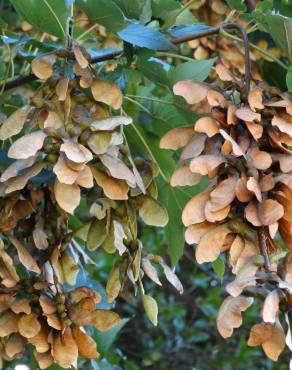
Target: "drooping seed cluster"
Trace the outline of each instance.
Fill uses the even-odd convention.
[[[175,128],[162,137],[160,146],[165,149],[180,150],[180,166],[173,174],[171,180],[172,186],[193,186],[199,183],[203,176],[208,176],[209,183],[206,189],[192,198],[186,205],[182,214],[182,221],[186,228],[185,239],[188,244],[196,244],[195,253],[197,263],[214,262],[222,253],[226,252],[226,263],[236,276],[235,280],[227,285],[226,289],[230,296],[223,302],[218,315],[218,329],[221,335],[226,338],[231,336],[234,329],[242,324],[241,312],[247,309],[253,302],[252,295],[266,296],[261,314],[263,322],[254,326],[251,331],[249,345],[262,345],[265,352],[271,359],[276,360],[285,346],[285,335],[279,320],[279,303],[283,300],[284,314],[289,307],[292,288],[291,274],[292,222],[292,158],[291,154],[292,132],[292,94],[282,92],[263,83],[254,84],[247,97],[241,81],[237,80],[223,64],[217,64],[216,69],[219,84],[203,84],[190,81],[181,81],[175,84],[173,90],[175,94],[184,97],[193,112],[199,112],[200,116],[193,126]],[[280,317],[284,321],[282,313]]]
[[[94,263],[85,248],[92,252],[101,247],[108,253],[119,254],[106,286],[107,299],[110,303],[116,298],[126,282],[131,282],[135,291],[140,288],[145,311],[151,321],[157,324],[157,305],[155,300],[144,292],[142,279],[145,275],[161,286],[157,270],[152,263],[161,265],[168,280],[182,293],[182,286],[177,277],[159,256],[148,255],[142,251],[142,244],[137,235],[138,216],[146,225],[163,226],[168,222],[167,211],[157,200],[157,189],[155,181],[157,170],[155,163],[145,159],[132,157],[123,130],[124,126],[132,124],[132,119],[124,115],[122,109],[123,95],[118,86],[108,80],[99,78],[90,64],[86,51],[76,44],[69,58],[60,60],[54,52],[37,58],[32,62],[32,72],[43,81],[28,105],[18,110],[1,123],[0,136],[7,154],[7,163],[0,179],[0,229],[1,233],[0,246],[0,327],[1,358],[9,360],[23,355],[29,343],[33,345],[35,357],[42,369],[56,363],[66,369],[77,362],[78,355],[91,360],[99,356],[95,341],[86,333],[85,326],[92,326],[101,331],[106,331],[120,321],[119,315],[113,311],[97,309],[96,305],[101,299],[98,293],[85,286],[68,289],[67,285],[78,286],[78,273],[81,263]],[[122,114],[116,115],[118,109]]]

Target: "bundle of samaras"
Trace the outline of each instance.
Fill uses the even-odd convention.
[[[193,186],[199,183],[202,176],[208,176],[209,184],[205,190],[192,198],[186,205],[182,214],[182,221],[186,228],[185,235],[186,242],[191,245],[196,244],[195,256],[198,263],[213,262],[224,252],[226,263],[237,277],[227,285],[226,289],[230,296],[224,300],[219,311],[217,322],[219,332],[225,338],[231,337],[234,328],[238,328],[242,323],[241,312],[251,306],[257,296],[265,298],[260,314],[260,321],[251,328],[248,346],[261,346],[268,357],[275,361],[285,347],[284,317],[289,322],[288,314],[291,307],[292,279],[292,254],[289,250],[292,246],[292,152],[290,148],[292,144],[292,96],[262,83],[254,84],[248,95],[242,82],[234,77],[222,64],[217,64],[216,69],[219,85],[197,83],[192,81],[180,81],[173,86],[174,94],[181,96],[187,101],[192,111],[199,111],[202,115],[192,126],[174,128],[161,138],[161,148],[175,150],[182,149],[180,156],[180,166],[173,174],[171,180],[172,186]],[[285,325],[288,332],[286,343],[292,350],[289,323]]]
[[[41,370],[55,363],[65,368],[77,363],[78,354],[88,360],[99,356],[95,342],[83,327],[90,326],[104,332],[121,321],[119,315],[113,311],[100,309],[95,306],[102,299],[98,293],[78,283],[78,273],[81,263],[95,263],[83,247],[92,252],[101,247],[107,252],[118,255],[106,287],[107,300],[112,303],[126,283],[132,283],[134,294],[139,288],[146,314],[156,326],[157,320],[157,305],[155,300],[144,292],[142,280],[146,275],[161,286],[158,273],[153,264],[160,265],[167,279],[182,293],[181,283],[161,257],[144,253],[141,242],[137,237],[137,222],[138,216],[144,223],[155,226],[164,226],[168,220],[167,212],[157,200],[157,189],[155,181],[157,169],[154,163],[145,159],[132,157],[123,132],[123,127],[132,123],[132,119],[124,115],[109,115],[121,108],[123,97],[118,86],[107,80],[100,79],[95,73],[84,50],[75,44],[70,55],[63,59],[52,53],[39,57],[32,62],[32,71],[39,78],[44,80],[31,100],[30,104],[16,111],[2,122],[0,129],[0,139],[4,141],[2,146],[7,154],[7,165],[0,178],[0,323],[0,354],[2,359],[9,360],[23,356],[28,344],[33,344],[35,357]],[[76,227],[69,227],[72,217]],[[67,285],[78,286],[74,289],[66,289]],[[84,204],[79,211],[81,199]]]

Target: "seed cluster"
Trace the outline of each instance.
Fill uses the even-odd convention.
[[[35,357],[41,369],[56,363],[66,369],[77,362],[78,355],[88,359],[96,358],[99,354],[95,342],[86,332],[84,327],[92,326],[101,331],[106,331],[120,321],[119,315],[112,311],[95,308],[102,298],[89,287],[79,286],[78,273],[81,263],[95,263],[85,250],[85,245],[91,253],[101,246],[108,253],[119,254],[106,286],[107,301],[112,303],[127,282],[132,283],[135,292],[140,288],[145,311],[151,321],[157,325],[157,305],[155,300],[144,292],[142,279],[145,275],[161,286],[158,273],[153,264],[161,265],[168,281],[182,293],[181,283],[161,257],[142,253],[142,243],[137,237],[138,217],[146,224],[154,226],[164,226],[168,220],[167,211],[157,200],[157,189],[155,181],[157,169],[153,162],[142,158],[133,158],[126,141],[123,128],[132,123],[132,119],[123,114],[122,106],[123,96],[118,86],[106,79],[100,79],[90,64],[87,52],[78,45],[74,45],[71,54],[67,52],[66,58],[58,58],[58,51],[36,58],[32,63],[32,72],[43,81],[28,105],[16,111],[2,122],[0,133],[9,162],[0,179],[0,229],[1,233],[0,246],[0,338],[2,359],[10,360],[23,355],[28,343],[33,344]],[[68,289],[68,285],[78,288]],[[7,143],[13,137],[13,143]]]
[[[196,59],[203,60],[218,54],[220,59],[229,70],[240,76],[245,74],[245,52],[243,44],[234,42],[231,38],[222,37],[218,38],[210,37],[202,37],[202,38],[189,41],[188,45],[192,50],[193,57]],[[196,19],[197,19],[204,24],[215,26],[222,25],[226,20],[226,15],[228,12],[228,5],[224,2],[220,0],[200,0],[190,5],[189,9],[191,10]],[[259,67],[259,62],[265,60],[271,62],[275,58],[281,58],[282,50],[275,46],[263,36],[258,34],[255,43],[255,48],[251,45],[252,76],[258,80],[262,80],[262,68]],[[235,18],[234,21],[237,24],[242,26],[247,29],[249,28],[247,20]],[[246,6],[242,4],[243,8]]]
[[[290,295],[292,291],[291,276],[292,220],[292,158],[291,154],[292,124],[292,94],[282,92],[263,83],[255,84],[247,96],[241,81],[236,79],[222,63],[215,66],[219,83],[215,85],[197,83],[192,81],[181,81],[175,84],[173,90],[175,94],[184,97],[193,112],[199,112],[200,116],[193,126],[176,128],[163,135],[160,144],[163,149],[181,150],[180,159],[180,166],[172,175],[171,182],[172,186],[194,186],[201,181],[202,176],[208,176],[209,183],[206,189],[192,198],[186,205],[182,214],[182,221],[186,228],[185,239],[188,244],[196,244],[195,255],[198,263],[211,262],[217,260],[221,253],[226,252],[226,262],[237,278],[225,287],[230,295],[223,303],[218,314],[218,329],[221,335],[226,338],[231,336],[234,329],[242,324],[241,313],[253,303],[252,288],[266,296],[261,314],[263,322],[252,328],[248,345],[262,345],[265,352],[271,359],[276,360],[285,346],[285,335],[279,320],[279,301],[284,300],[284,313],[289,305]],[[282,251],[283,243],[288,249]]]

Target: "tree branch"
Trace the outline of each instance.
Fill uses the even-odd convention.
[[[219,34],[222,29],[236,29],[241,33],[243,40],[245,52],[245,84],[247,95],[250,89],[251,73],[251,66],[249,44],[248,37],[246,32],[243,27],[237,24],[233,23],[226,23],[219,26],[214,27],[210,27],[205,30],[184,36],[173,39],[171,41],[174,45],[178,45],[185,42],[204,37]],[[0,84],[0,87],[5,84],[4,92],[6,91],[25,84],[34,81],[38,79],[35,75],[31,74],[30,75],[18,77],[13,80],[6,83]],[[113,52],[110,52],[103,55],[95,57],[90,60],[90,64],[93,64],[107,60],[110,60],[123,54],[123,49],[120,49]],[[71,51],[64,49],[56,50],[56,54],[60,56],[73,57],[73,55]]]
[[[257,298],[264,300],[270,291],[266,289],[267,288],[256,286],[249,286],[245,288],[244,289],[242,293],[245,296]]]

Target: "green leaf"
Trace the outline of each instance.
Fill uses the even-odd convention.
[[[162,170],[164,181],[162,182],[163,186],[159,190],[159,198],[166,208],[169,216],[169,221],[165,228],[167,243],[172,265],[175,265],[182,255],[184,246],[184,239],[183,226],[180,215],[184,204],[187,202],[181,199],[181,196],[184,196],[180,189],[171,188],[169,183],[168,178],[175,168],[175,162],[170,151],[162,150],[159,147],[159,142],[157,138],[148,135],[146,131],[139,125],[134,124],[130,127],[126,127],[127,137],[131,144],[138,145],[140,148],[140,153],[144,147],[145,154],[155,161]]]
[[[165,17],[165,22],[163,26],[164,30],[165,29],[172,27],[170,26],[177,25],[193,24],[197,21],[196,19],[189,9],[185,8],[184,11],[181,6],[179,8],[168,13],[167,12],[167,17]]]
[[[3,29],[7,28],[8,24],[1,18],[0,19],[0,28]]]
[[[141,103],[147,106],[148,110],[152,112],[153,119],[147,126],[147,131],[151,132],[157,136],[161,137],[163,135],[168,131],[173,128],[180,126],[189,125],[196,121],[197,116],[193,113],[187,110],[187,106],[181,97],[174,96],[172,92],[164,93],[163,99],[154,100],[158,97],[155,96],[151,97],[149,96],[151,93],[147,87],[139,86],[136,93],[140,96],[146,97],[146,99],[136,99]],[[153,100],[149,100],[152,98]]]
[[[151,0],[145,0],[144,5],[142,9],[142,11],[139,17],[141,23],[144,24],[148,23],[151,19],[152,17],[152,13]]]
[[[150,157],[153,161],[157,163],[163,173],[162,175],[165,181],[168,182],[168,179],[174,170],[176,166],[175,162],[170,151],[162,150],[159,147],[159,142],[158,138],[152,135],[147,133],[145,129],[140,125],[133,123],[134,124],[125,127],[124,130],[126,134],[131,147],[134,146],[138,154],[144,152],[146,156]]]
[[[185,243],[184,236],[184,227],[182,223],[180,215],[181,215],[187,197],[177,188],[172,188],[169,184],[165,184],[160,193],[161,195],[161,200],[164,204],[168,211],[169,217],[169,221],[165,228],[165,232],[168,246],[168,250],[170,257],[172,266],[176,265],[179,260],[183,254],[184,247]]]
[[[143,52],[138,54],[137,65],[138,70],[142,72],[149,80],[162,85],[168,86],[169,82],[167,71],[165,68],[164,64],[159,62],[159,60],[155,58],[152,58],[152,60],[149,60],[149,54],[145,53],[146,49],[141,51]]]
[[[117,32],[123,29],[128,23],[122,11],[119,7],[114,1],[110,0],[77,0],[77,4],[87,15],[91,20],[102,25],[112,32]]]
[[[276,63],[274,62],[264,61],[262,67],[262,74],[264,81],[271,85],[272,86],[276,86],[280,88],[281,90],[285,91],[287,88],[286,79],[286,75],[287,71]]]
[[[197,21],[189,8],[188,10],[188,5],[184,8],[188,1],[184,2],[185,3],[175,0],[152,0],[152,6],[153,16],[156,18],[162,19],[164,22],[163,28],[165,29],[170,27],[174,25],[193,25]]]
[[[173,153],[169,151],[160,149],[158,137],[153,135],[140,124],[135,123],[140,122],[140,118],[137,114],[138,107],[132,103],[128,103],[125,107],[128,114],[135,118],[136,122],[129,126],[125,127],[126,134],[132,153],[134,148],[141,155],[142,151],[149,157],[158,164],[160,169],[161,181],[159,181],[159,199],[167,209],[169,217],[169,221],[164,229],[166,233],[166,239],[171,260],[172,265],[175,265],[182,255],[185,243],[184,240],[184,228],[181,219],[182,210],[187,201],[201,189],[201,187],[207,185],[201,184],[197,187],[193,187],[191,190],[183,188],[172,188],[169,183],[169,179],[176,167],[176,162],[173,157]]]
[[[174,266],[182,256],[185,243],[184,238],[184,228],[181,219],[181,215],[183,207],[190,198],[191,194],[188,190],[179,188],[172,188],[168,181],[168,176],[173,173],[176,166],[175,162],[170,151],[162,150],[159,147],[159,141],[153,137],[150,137],[140,126],[136,125],[134,132],[133,127],[127,127],[127,137],[132,138],[131,142],[136,142],[140,147],[140,152],[141,154],[141,149],[146,143],[147,148],[145,152],[152,159],[156,162],[163,171],[164,175],[162,184],[159,188],[159,198],[166,208],[168,213],[169,219],[168,223],[165,227],[166,239],[168,247],[168,251],[170,256],[172,265]],[[197,191],[194,188],[192,192]],[[140,134],[137,136],[137,131]],[[143,141],[140,140],[142,136]]]
[[[230,8],[233,9],[240,11],[245,12],[247,8],[246,7],[246,6],[242,0],[227,0],[227,2]]]
[[[213,65],[217,58],[211,58],[213,59],[199,60],[190,61],[183,63],[179,64],[179,65],[169,71],[168,74],[170,80],[172,84],[174,84],[179,81],[183,80],[187,80],[204,81],[209,75],[211,71]]]
[[[197,60],[185,62],[173,67],[160,60],[157,58],[155,58],[144,50],[138,55],[137,64],[137,68],[149,79],[154,82],[171,88],[176,82],[183,80],[188,80],[203,81],[207,79],[216,60],[216,58],[209,59],[203,60]]]
[[[105,332],[101,332],[97,330],[94,330],[94,332],[93,337],[97,344],[97,350],[104,356],[109,350],[122,328],[126,325],[129,320],[130,319],[122,319],[117,325]]]
[[[166,227],[164,228],[166,235],[167,244],[172,266],[175,266],[183,254],[185,244],[184,233],[185,229],[181,220],[181,215],[184,207],[187,202],[192,197],[200,192],[207,187],[207,180],[203,179],[200,184],[194,187],[190,188],[185,188],[177,187],[173,188],[169,183],[165,183],[159,190],[159,194],[162,202],[167,209],[169,217],[169,221]]]
[[[49,370],[63,370],[65,369],[61,367],[56,364],[53,365],[46,369]],[[36,370],[39,370],[39,367],[37,367]]]
[[[180,126],[189,125],[196,121],[196,115],[174,105],[168,105],[156,103],[153,106],[152,111],[156,118],[149,126],[150,131],[157,134],[161,136],[167,132],[171,129]]]
[[[169,41],[165,35],[151,28],[146,27],[140,24],[133,24],[135,23],[129,25],[124,29],[122,31],[118,32],[118,36],[128,43],[141,47],[147,48],[151,50],[168,50],[175,49],[175,46]]]
[[[164,20],[165,20],[175,11],[180,10],[181,6],[178,1],[174,0],[152,0],[152,8],[153,16],[156,18],[160,18]]]
[[[43,31],[50,33],[58,37],[63,38],[65,37],[66,23],[67,19],[70,15],[69,9],[67,7],[64,0],[10,0],[13,5],[18,13],[25,19],[30,23]]]
[[[220,255],[212,264],[212,266],[214,270],[218,277],[218,278],[222,279],[224,275],[225,271],[225,263]]]
[[[114,0],[114,1],[120,8],[128,18],[140,19],[139,18],[143,8],[144,2],[144,0]]]
[[[288,58],[291,63],[292,61],[292,19],[284,17],[280,15],[267,15],[265,19],[266,28],[277,45],[281,48]]]
[[[185,9],[183,12],[179,12],[179,13],[180,14],[176,15],[174,25],[176,26],[188,24],[192,24],[197,22],[197,20],[189,9]],[[167,24],[167,22],[165,25],[166,28]]]
[[[6,67],[5,63],[1,60],[0,61],[0,78],[1,80],[4,79],[6,71]]]
[[[286,75],[286,81],[287,87],[289,92],[292,92],[292,70],[290,71],[288,71]]]
[[[292,17],[292,5],[291,1],[287,0],[274,0],[273,3],[275,10],[281,14],[287,17]]]
[[[268,32],[266,28],[265,21],[266,17],[272,14],[273,9],[273,5],[271,1],[269,0],[264,0],[259,2],[258,2],[255,9],[252,14],[253,19],[256,21],[259,28],[262,31]]]

